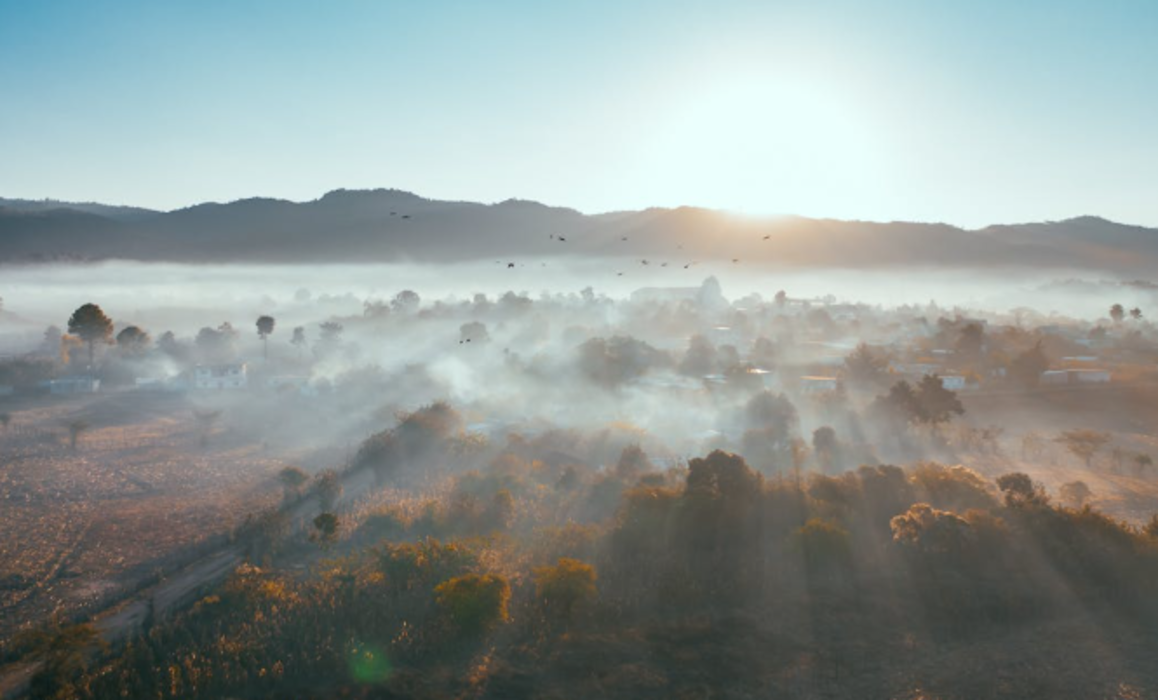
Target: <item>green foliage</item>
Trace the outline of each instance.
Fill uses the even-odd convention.
[[[1009,375],[1012,380],[1023,388],[1032,388],[1037,386],[1040,380],[1041,374],[1049,368],[1049,362],[1040,340],[1030,348],[1019,355],[1012,361],[1009,371]]]
[[[93,364],[94,344],[99,343],[106,344],[111,341],[114,325],[112,321],[98,305],[87,303],[78,308],[68,320],[68,332],[88,345],[89,366]]]
[[[436,603],[462,635],[473,636],[486,632],[509,619],[508,604],[510,597],[510,586],[506,578],[495,574],[468,574],[445,581],[435,588]]]
[[[1068,502],[1075,507],[1081,508],[1091,496],[1092,492],[1085,482],[1079,481],[1070,482],[1062,485],[1059,490],[1059,495],[1061,499]]]
[[[860,343],[850,355],[844,360],[844,373],[848,383],[855,387],[869,389],[875,389],[883,384],[887,378],[888,361],[885,357],[877,355],[866,343]]]
[[[534,579],[539,602],[548,612],[570,620],[576,607],[595,596],[597,592],[596,583],[597,575],[594,567],[587,563],[569,558],[560,558],[554,566],[539,567],[534,570]]]
[[[327,512],[333,510],[341,497],[344,490],[340,474],[331,468],[317,474],[314,483],[314,491],[317,495],[322,510]]]
[[[286,466],[278,472],[278,478],[285,489],[288,496],[297,492],[309,479],[308,474],[300,468],[295,466]]]
[[[903,546],[925,553],[960,554],[975,540],[972,526],[964,519],[951,512],[938,510],[924,503],[912,505],[907,512],[892,519],[891,524],[894,541]]]
[[[385,577],[390,590],[396,593],[417,589],[428,590],[449,579],[467,574],[475,570],[479,563],[477,554],[469,548],[454,542],[444,544],[433,538],[427,538],[414,543],[394,544],[385,544],[377,555],[377,568]]]
[[[1021,473],[1010,473],[999,477],[996,481],[998,488],[1003,492],[1006,505],[1011,508],[1044,505],[1048,503],[1048,496],[1041,485],[1033,482],[1028,475]]]
[[[1082,460],[1087,468],[1091,467],[1092,460],[1099,450],[1110,442],[1110,434],[1100,431],[1085,429],[1074,429],[1062,432],[1055,440],[1060,443],[1070,452]]]
[[[916,400],[919,406],[918,421],[932,425],[937,425],[951,420],[954,415],[962,415],[965,411],[955,392],[944,388],[941,377],[933,375],[925,375],[917,386],[916,393]]]
[[[851,559],[851,538],[849,532],[835,522],[814,518],[809,520],[792,534],[791,545],[793,550],[801,554],[808,570],[824,570],[829,568],[846,566]]]
[[[340,524],[339,518],[332,513],[324,512],[315,517],[312,522],[315,529],[316,538],[324,548],[328,548],[336,539]]]
[[[946,467],[935,463],[922,463],[911,469],[909,478],[918,498],[936,507],[959,511],[974,509],[990,509],[997,506],[992,487],[985,479],[975,472],[963,466]]]

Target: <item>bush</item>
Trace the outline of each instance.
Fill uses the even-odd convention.
[[[536,591],[541,604],[545,609],[561,617],[569,619],[575,607],[595,596],[597,575],[593,566],[584,562],[569,558],[560,558],[556,565],[536,568],[534,572]]]
[[[461,634],[471,636],[483,633],[508,620],[508,604],[510,596],[510,587],[506,578],[493,574],[468,574],[447,580],[435,588],[436,603],[445,613]]]

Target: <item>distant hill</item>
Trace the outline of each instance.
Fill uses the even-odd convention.
[[[0,197],[0,207],[27,212],[44,212],[62,209],[68,209],[101,216],[119,221],[138,221],[158,215],[159,211],[129,206],[109,205],[91,202],[69,202],[47,199],[43,200],[9,199]]]
[[[1158,265],[1158,230],[1119,224],[1095,217],[967,230],[943,224],[894,222],[882,223],[789,217],[757,220],[699,208],[652,209],[593,215],[523,200],[510,200],[494,204],[431,200],[402,190],[360,190],[337,190],[308,203],[256,197],[224,204],[208,203],[169,212],[106,205],[0,199],[0,262],[70,259],[130,259],[146,261],[288,263],[300,262],[445,261],[564,255],[636,257],[677,265],[696,260],[736,258],[748,263],[788,266],[861,267],[904,266],[1021,266],[1083,269],[1147,275]]]

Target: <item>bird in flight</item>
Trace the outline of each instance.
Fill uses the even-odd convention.
[[[509,261],[507,265],[508,269],[513,268],[515,267],[515,263]]]
[[[770,240],[770,233],[769,235],[765,235],[763,238],[763,240]]]

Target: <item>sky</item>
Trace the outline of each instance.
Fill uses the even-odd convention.
[[[517,2],[416,0],[199,2],[0,0],[0,196],[130,204],[163,209],[256,196],[308,201],[337,188],[394,187],[433,198],[494,202],[510,198],[531,199],[592,213],[655,206],[702,205],[749,215],[791,214],[844,219],[942,221],[967,227],[1096,215],[1128,223],[1158,227],[1158,3],[1153,0],[778,0]]]

